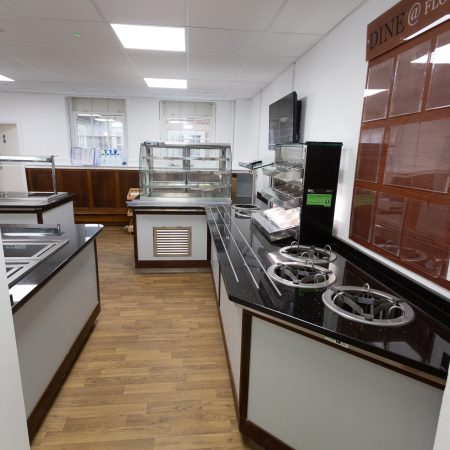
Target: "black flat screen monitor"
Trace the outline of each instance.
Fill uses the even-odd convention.
[[[299,133],[301,109],[301,102],[297,100],[297,95],[295,91],[275,102],[269,106],[269,148],[272,149],[276,146],[290,144],[299,142]]]

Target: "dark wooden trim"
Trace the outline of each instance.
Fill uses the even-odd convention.
[[[100,298],[101,300],[100,293],[100,282],[99,278],[98,259],[97,245],[97,241],[95,238],[94,243],[94,254],[96,270],[96,274],[97,290],[98,301],[100,305]]]
[[[380,358],[380,359],[374,355],[372,356],[368,354],[370,352],[364,352],[345,347],[336,343],[329,341],[322,337],[307,331],[303,331],[297,328],[293,327],[286,323],[277,321],[267,317],[252,312],[248,312],[254,317],[285,329],[316,341],[333,348],[355,356],[393,371],[409,377],[444,391],[445,383],[440,384],[425,376],[420,376],[420,371],[412,369],[410,372],[408,368],[404,368],[394,365],[392,365]]]
[[[239,398],[239,427],[242,433],[242,427],[244,427],[247,420],[248,404],[249,377],[250,367],[251,340],[252,328],[252,314],[245,310],[243,310],[242,321],[241,348],[241,356]]]
[[[27,421],[29,438],[31,443],[40,426],[51,406],[69,373],[75,363],[89,336],[92,331],[97,317],[101,311],[100,303],[98,303],[85,324],[68,353],[63,361],[37,404],[33,410]]]
[[[93,186],[91,170],[86,170],[87,183],[88,195],[88,207],[93,209],[94,203]]]
[[[43,224],[43,215],[42,210],[39,210],[37,213],[37,220],[38,224]]]
[[[201,268],[210,266],[210,260],[169,260],[165,261],[159,260],[135,260],[135,267],[138,268]]]
[[[206,224],[207,242],[207,260],[210,261],[211,259],[211,233],[210,235],[208,224]]]
[[[288,445],[279,439],[260,427],[249,420],[245,420],[245,421],[241,428],[241,432],[251,440],[261,446],[265,450],[295,450],[294,448]]]
[[[133,233],[134,251],[134,255],[135,267],[137,267],[138,259],[139,261],[138,248],[137,242],[138,228],[136,211],[133,207],[132,212],[133,210]]]

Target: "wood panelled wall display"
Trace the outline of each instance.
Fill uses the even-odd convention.
[[[350,238],[362,245],[446,288],[450,288],[450,283],[447,279],[450,249],[450,20],[409,40],[369,62],[355,181],[350,229]]]
[[[79,168],[81,169],[66,169],[58,168],[56,172],[58,191],[75,193],[74,207],[75,211],[75,219],[77,223],[127,224],[130,220],[127,216],[127,195],[129,188],[139,188],[139,177],[138,170]],[[44,168],[26,168],[28,191],[52,191],[51,170]]]

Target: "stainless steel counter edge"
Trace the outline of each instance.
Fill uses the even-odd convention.
[[[208,208],[220,205],[231,205],[231,199],[227,198],[215,198],[211,199],[203,198],[189,198],[183,199],[177,198],[155,197],[153,198],[139,199],[128,201],[127,204],[129,208],[137,208],[135,209],[143,208],[156,207],[160,208],[167,207],[175,207],[186,208],[193,207],[197,208],[199,207]]]

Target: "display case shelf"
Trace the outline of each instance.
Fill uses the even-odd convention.
[[[231,150],[229,144],[180,144],[145,142],[141,144],[140,157],[140,199],[152,198],[160,196],[167,196],[171,191],[178,197],[217,197],[226,198],[231,196]],[[177,166],[173,165],[172,161],[178,161]]]

